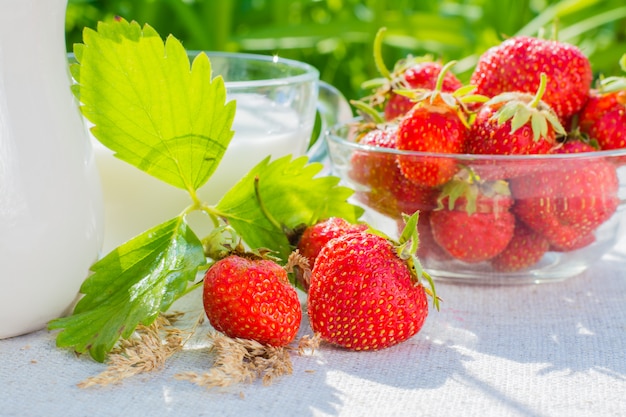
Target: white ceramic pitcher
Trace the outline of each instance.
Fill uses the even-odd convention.
[[[64,27],[67,0],[0,0],[0,339],[21,334],[45,327],[49,320],[65,313],[71,307],[81,284],[88,274],[89,266],[97,259],[102,241],[102,200],[99,180],[91,148],[75,101],[70,91],[70,81],[65,52]]]

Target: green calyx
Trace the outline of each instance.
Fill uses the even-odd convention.
[[[480,208],[477,203],[480,195],[490,199],[507,198],[511,195],[510,189],[507,182],[503,180],[486,181],[480,178],[473,170],[467,168],[462,170],[451,180],[445,184],[441,191],[437,200],[437,206],[436,210],[441,210],[446,209],[451,211],[456,209],[456,205],[460,198],[464,198],[464,209],[469,216],[477,212],[484,212],[485,210]]]
[[[530,123],[533,131],[533,140],[537,141],[542,137],[547,137],[549,125],[559,135],[566,135],[566,132],[558,117],[551,107],[542,100],[544,94],[547,86],[547,76],[543,72],[540,77],[540,84],[534,97],[528,94],[512,92],[503,93],[489,100],[486,104],[491,105],[502,105],[493,116],[497,121],[498,125],[502,125],[509,121],[511,122],[511,129],[510,133],[513,134],[522,127]]]
[[[438,311],[440,306],[433,279],[423,268],[416,254],[419,247],[419,234],[417,228],[419,217],[419,210],[411,216],[404,214],[403,218],[405,225],[397,243],[393,242],[396,246],[396,252],[399,258],[404,260],[409,268],[416,284],[421,285],[425,279],[429,286],[425,290],[433,300],[433,304]]]

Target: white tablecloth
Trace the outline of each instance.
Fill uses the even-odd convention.
[[[409,341],[384,351],[364,353],[350,352],[325,346],[311,356],[293,357],[294,372],[267,387],[260,383],[208,390],[172,377],[181,371],[203,371],[211,362],[210,355],[196,344],[175,355],[161,371],[127,380],[121,385],[83,389],[76,387],[77,383],[104,370],[102,365],[55,347],[55,334],[45,330],[19,337],[0,341],[0,416],[7,416],[243,416],[462,416],[466,417],[547,416],[626,416],[626,254],[616,252],[604,258],[585,273],[560,283],[506,287],[461,286],[440,283],[437,288],[443,300],[440,312],[432,311],[421,332]],[[192,298],[183,308],[199,308]],[[302,334],[311,333],[305,319]]]

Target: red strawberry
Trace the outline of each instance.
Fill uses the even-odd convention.
[[[496,271],[507,272],[511,272],[521,270],[536,264],[550,248],[550,244],[546,238],[531,229],[520,221],[516,222],[513,236],[506,248],[499,254],[491,260],[491,265]]]
[[[464,149],[468,131],[468,126],[465,117],[465,109],[459,98],[441,91],[443,76],[449,66],[445,66],[438,79],[437,87],[432,91],[421,94],[416,100],[416,104],[399,123],[397,137],[397,148],[401,150],[449,154],[460,154]],[[448,158],[444,156],[403,155],[398,157],[398,163],[403,174],[410,180],[420,185],[428,187],[437,187],[450,180],[457,170],[456,163],[453,158]]]
[[[395,156],[384,152],[369,151],[365,152],[358,150],[351,156],[351,169],[349,175],[356,181],[362,184],[374,187],[384,186],[390,173],[394,173],[396,165]],[[374,148],[392,149],[396,149],[396,143],[397,125],[379,125],[367,131],[358,138],[357,142],[363,145]]]
[[[626,147],[626,77],[613,76],[601,80],[599,90],[592,90],[586,103],[579,115],[578,124],[580,131],[598,143],[600,149],[620,149]],[[622,70],[626,72],[626,53],[619,61]]]
[[[487,50],[480,58],[471,77],[471,84],[477,86],[477,93],[492,97],[504,92],[517,92],[535,93],[540,83],[540,73],[546,72],[549,82],[544,99],[562,120],[578,112],[584,104],[592,81],[592,70],[588,59],[576,46],[556,41],[524,36],[518,36],[506,40],[500,44]]]
[[[573,138],[569,138],[563,143],[559,146],[556,147],[550,152],[556,154],[564,154],[579,153],[594,152],[599,150],[583,138],[577,139],[574,136]]]
[[[585,133],[592,139],[596,140],[600,148],[604,150],[611,149],[619,149],[626,148],[626,90],[612,92],[603,94],[597,93],[592,94],[581,112],[579,116],[579,125],[581,132]]]
[[[397,94],[394,90],[413,90],[422,89],[431,90],[435,89],[438,77],[443,68],[442,63],[425,61],[426,62],[419,62],[408,65],[402,61],[400,64],[400,74],[394,76],[391,83],[389,97],[384,108],[384,115],[386,120],[392,120],[405,115],[415,104],[411,98],[401,94]],[[441,92],[453,92],[463,86],[457,77],[451,72],[446,72],[444,76]]]
[[[320,334],[323,340],[353,350],[375,350],[389,347],[406,340],[416,334],[421,328],[428,314],[427,292],[413,272],[414,258],[398,256],[398,249],[388,240],[376,234],[364,233],[350,234],[329,241],[319,254],[311,276],[311,285],[308,298],[308,314],[313,331]]]
[[[433,61],[431,56],[417,57],[410,56],[395,63],[392,72],[385,66],[382,55],[382,38],[385,28],[381,28],[378,32],[374,44],[374,56],[376,65],[383,78],[381,83],[380,79],[369,82],[373,87],[377,87],[370,101],[375,105],[382,104],[384,116],[388,122],[404,115],[413,107],[414,103],[410,98],[396,92],[398,90],[435,89],[438,77],[443,67],[442,63]],[[443,80],[441,91],[448,92],[453,92],[462,87],[462,84],[453,73],[446,73]]]
[[[444,186],[441,199],[442,209],[430,212],[430,225],[434,239],[445,251],[455,258],[468,263],[478,263],[492,258],[500,253],[507,246],[513,235],[515,219],[509,209],[513,202],[506,182],[501,181],[478,183],[470,178],[470,180],[454,180]]]
[[[496,96],[483,105],[478,112],[470,130],[466,143],[465,152],[471,154],[510,155],[545,154],[550,152],[557,144],[557,134],[564,135],[565,131],[551,108],[541,100],[546,87],[547,77],[542,74],[539,89],[534,97],[525,93],[504,93]],[[541,160],[522,160],[514,158],[507,158],[495,159],[490,158],[476,160],[473,167],[482,178],[488,180],[505,179],[542,169],[545,162]]]
[[[286,270],[271,260],[250,259],[235,255],[231,255],[218,261],[207,270],[204,280],[203,301],[205,312],[211,324],[214,328],[230,337],[256,340],[260,343],[276,346],[288,345],[295,337],[300,325],[302,312],[301,307],[296,291],[289,283]]]
[[[566,246],[558,246],[554,244],[551,244],[549,250],[556,252],[567,252],[576,250],[581,249],[595,242],[596,238],[593,232],[591,232],[585,235],[578,239],[575,243],[571,244],[567,244]]]
[[[478,154],[510,155],[547,154],[556,144],[556,133],[566,134],[557,117],[549,106],[541,100],[547,86],[547,77],[542,74],[539,88],[534,96],[523,93],[505,93],[497,95],[482,106],[478,112],[472,125],[465,149],[467,153]]]
[[[565,250],[579,247],[580,242],[589,239],[589,234],[611,217],[619,204],[618,191],[618,179],[614,165],[599,158],[572,158],[568,160],[555,160],[552,170],[538,172],[510,180],[510,187],[516,201],[513,210],[517,217],[537,232],[545,236],[553,246]]]
[[[357,198],[365,204],[391,217],[400,218],[402,213],[412,214],[417,210],[431,209],[435,206],[436,188],[421,186],[410,181],[403,175],[396,160],[396,154],[387,152],[386,149],[396,149],[396,128],[392,126],[382,126],[369,131],[359,140],[360,144],[373,147],[367,151],[355,151],[351,159],[351,170],[349,175],[356,181],[369,187],[363,191],[357,189]],[[382,147],[380,151],[375,150]]]
[[[352,224],[341,218],[335,217],[331,217],[308,227],[304,231],[298,243],[297,247],[301,255],[307,258],[309,262],[309,266],[313,268],[316,257],[329,240],[350,233],[356,233],[364,231],[369,227],[365,224]]]

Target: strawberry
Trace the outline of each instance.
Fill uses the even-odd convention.
[[[430,213],[430,224],[434,240],[449,254],[455,258],[468,263],[476,263],[491,259],[503,251],[513,236],[515,219],[509,209],[513,203],[507,183],[503,181],[486,182],[478,181],[471,174],[468,179],[459,178],[449,182],[444,187],[440,198],[441,208]]]
[[[230,255],[218,261],[207,270],[204,280],[203,301],[205,312],[212,326],[229,337],[255,340],[260,343],[275,346],[284,346],[293,341],[299,328],[302,314],[301,307],[296,291],[289,283],[286,270],[271,260],[251,259],[237,255]]]
[[[576,250],[581,249],[595,242],[596,238],[593,232],[591,232],[579,238],[575,243],[569,243],[564,246],[558,246],[554,244],[550,244],[549,250],[556,252],[568,252]]]
[[[384,115],[386,120],[392,120],[404,116],[415,104],[410,98],[404,95],[396,93],[395,90],[414,90],[421,89],[432,90],[436,88],[437,79],[443,68],[442,63],[426,61],[409,64],[401,61],[399,64],[400,70],[393,71],[395,75],[391,81],[389,97],[384,108]],[[463,86],[459,79],[451,72],[446,72],[443,81],[441,89],[442,92],[453,92]]]
[[[600,158],[572,158],[568,160],[555,160],[552,169],[536,172],[510,180],[511,191],[516,201],[513,210],[517,217],[535,231],[545,236],[553,246],[565,251],[580,247],[581,242],[589,239],[589,234],[612,216],[619,204],[617,172],[614,165]],[[567,153],[570,146],[564,146],[559,152]]]
[[[495,271],[510,272],[521,270],[536,264],[550,248],[550,244],[546,238],[531,229],[523,223],[519,221],[516,222],[513,236],[509,243],[503,251],[491,260],[491,264]]]
[[[365,224],[352,224],[341,218],[335,217],[331,217],[307,227],[300,238],[297,247],[301,255],[307,258],[310,268],[314,266],[315,260],[321,250],[329,240],[350,233],[355,233],[363,231],[369,227]]]
[[[557,134],[562,135],[566,133],[552,109],[541,100],[547,84],[547,77],[542,73],[539,89],[534,96],[524,93],[502,93],[487,101],[478,111],[469,133],[464,152],[472,154],[508,155],[547,154],[557,145]],[[489,159],[477,159],[473,165],[475,170],[483,179],[490,180],[505,179],[541,169],[544,163],[540,160],[527,160],[523,161],[513,158]]]
[[[382,187],[387,188],[387,184],[390,182],[389,178],[398,174],[399,172],[394,154],[390,154],[382,150],[379,153],[375,148],[390,149],[396,149],[397,125],[378,125],[362,134],[358,139],[358,143],[375,149],[364,151],[356,150],[351,158],[351,168],[349,174],[350,177],[359,183],[373,188]]]
[[[553,149],[550,153],[557,154],[582,153],[590,152],[594,152],[598,150],[596,146],[590,141],[584,137],[578,137],[574,132],[568,137],[566,141],[561,144]]]
[[[547,86],[547,76],[542,73],[540,85],[534,96],[524,93],[503,93],[496,96],[487,102],[480,108],[472,125],[465,149],[466,153],[479,154],[508,155],[547,154],[556,144],[556,134],[566,134],[555,113],[542,99]]]
[[[519,36],[510,38],[486,51],[478,60],[469,83],[477,87],[477,93],[492,97],[505,92],[518,92],[535,93],[540,83],[540,73],[546,72],[549,82],[544,99],[562,120],[578,112],[584,104],[592,81],[592,70],[589,60],[576,46],[553,40],[548,40],[526,36]]]
[[[626,89],[622,90],[604,93],[593,92],[579,116],[579,127],[581,131],[596,141],[602,150],[626,148]]]
[[[464,105],[459,97],[451,94],[441,92],[443,76],[452,63],[444,67],[438,78],[437,85],[434,90],[421,93],[416,98],[416,105],[399,121],[397,137],[397,148],[404,151],[414,151],[447,154],[458,154],[464,150],[468,129]],[[420,185],[428,187],[437,187],[451,179],[457,169],[455,160],[444,156],[402,155],[397,158],[402,173],[410,180]]]
[[[319,254],[312,272],[308,301],[308,314],[312,328],[324,340],[351,350],[376,350],[386,348],[409,339],[420,330],[428,314],[427,291],[416,274],[415,267],[419,265],[414,257],[403,254],[413,252],[414,245],[407,251],[402,250],[385,238],[377,234],[362,232],[357,234],[348,234],[329,241]],[[415,221],[408,228],[415,228]]]
[[[387,152],[383,149],[396,149],[396,128],[392,126],[383,126],[370,130],[360,138],[359,143],[374,148],[365,152],[355,151],[351,159],[351,170],[349,175],[356,181],[369,187],[365,191],[357,190],[357,198],[365,204],[388,216],[399,219],[402,213],[411,214],[418,210],[430,209],[435,206],[436,189],[411,182],[403,175],[396,160],[396,154]],[[382,148],[379,153],[375,148]]]
[[[442,63],[434,61],[431,56],[417,57],[409,56],[396,62],[392,71],[385,66],[382,55],[382,38],[385,28],[381,28],[378,32],[374,44],[374,57],[376,65],[383,78],[366,83],[376,88],[371,100],[373,105],[382,104],[384,117],[388,122],[404,115],[413,107],[414,103],[409,97],[397,93],[398,90],[434,89],[437,83],[437,79],[443,67]],[[462,87],[462,83],[453,73],[447,72],[444,77],[441,90],[445,92],[453,92]]]

